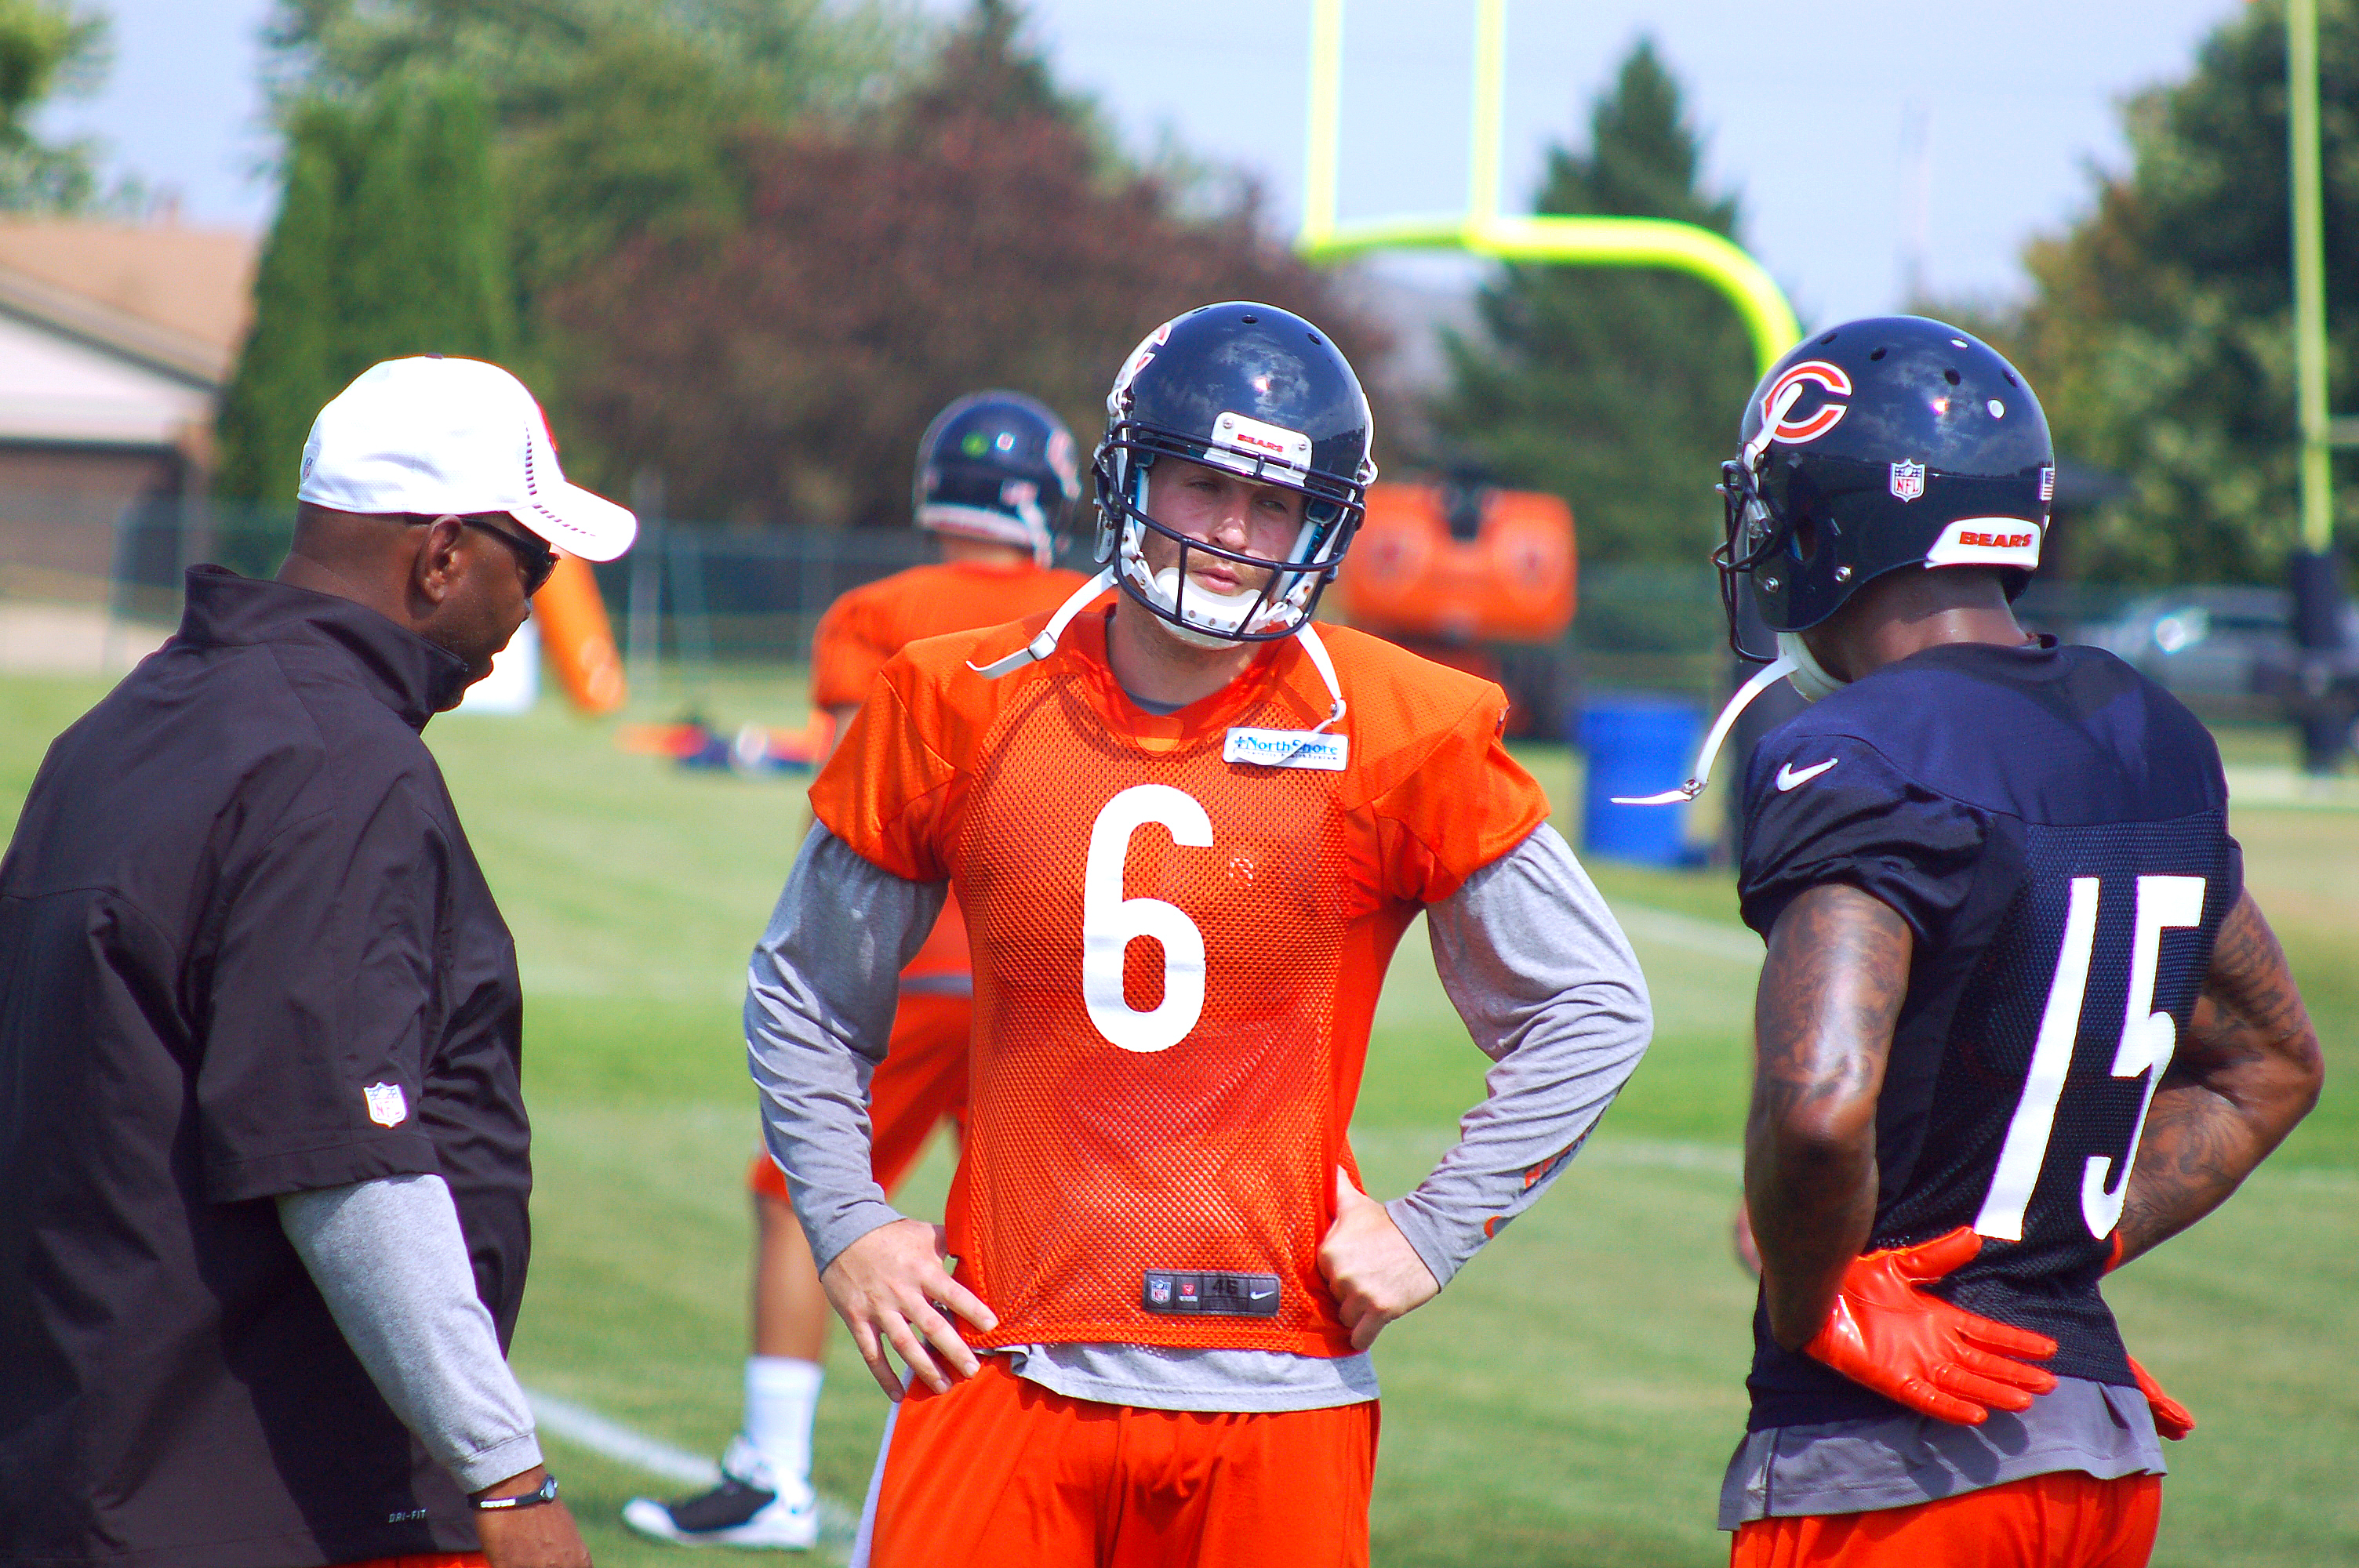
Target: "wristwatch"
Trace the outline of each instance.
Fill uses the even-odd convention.
[[[535,1490],[522,1494],[501,1498],[482,1498],[471,1499],[472,1508],[477,1511],[501,1511],[536,1507],[556,1502],[560,1497],[558,1482],[553,1474],[544,1472],[543,1479]]]

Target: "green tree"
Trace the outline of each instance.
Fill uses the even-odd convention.
[[[851,113],[864,97],[890,88],[912,24],[881,4],[811,0],[538,0],[529,6],[495,0],[283,0],[267,32],[278,102],[363,96],[386,79],[423,71],[476,81],[489,100],[501,176],[528,221],[513,225],[513,268],[527,328],[538,295],[637,232],[739,221],[742,182],[730,172],[731,140],[747,124],[788,125],[810,112]]]
[[[548,327],[546,300],[570,279],[636,238],[729,232],[744,224],[745,183],[735,148],[748,127],[783,128],[814,114],[852,116],[871,98],[890,95],[914,29],[893,0],[280,0],[268,29],[269,79],[278,120],[292,131],[316,105],[367,103],[387,81],[423,77],[475,82],[489,108],[495,178],[512,204],[505,270],[514,339],[507,362],[538,390],[560,427],[571,427],[571,372],[582,362],[560,357]],[[599,470],[595,450],[569,444],[568,459]]]
[[[1695,564],[1719,535],[1719,505],[1712,491],[1719,463],[1732,449],[1736,416],[1756,377],[1749,341],[1736,315],[1709,285],[1676,276],[1612,269],[1511,265],[1477,297],[1483,336],[1448,339],[1453,384],[1430,410],[1445,462],[1470,460],[1506,483],[1560,494],[1574,508],[1583,559]],[[1594,104],[1589,153],[1552,147],[1537,207],[1543,213],[1593,213],[1675,219],[1734,236],[1739,221],[1736,200],[1698,190],[1699,140],[1683,112],[1679,88],[1648,42],[1642,39],[1622,64],[1614,88]]]
[[[2059,535],[2066,566],[2073,574],[2125,580],[2276,580],[2296,535],[2297,429],[2294,406],[2284,11],[2276,0],[2241,9],[2203,43],[2190,77],[2132,99],[2125,114],[2134,160],[2126,174],[2100,179],[2090,212],[2066,233],[2035,242],[2025,254],[2035,293],[2025,308],[1987,326],[2032,378],[2063,453],[2128,476],[2130,492]],[[2359,306],[2359,0],[2323,0],[2319,8],[2329,319],[2348,326]],[[2332,406],[2349,410],[2359,396],[2359,366],[2348,331],[2329,350]],[[2342,460],[2338,527],[2359,524],[2359,495]]]
[[[0,0],[0,211],[76,211],[92,206],[98,195],[95,175],[96,149],[90,141],[53,144],[35,136],[27,123],[33,111],[55,94],[86,92],[95,87],[110,61],[108,21],[103,15],[58,0]]]
[[[255,324],[223,400],[215,492],[234,499],[284,503],[294,490],[303,440],[319,408],[357,373],[382,359],[430,351],[507,361],[516,347],[504,203],[490,155],[488,106],[472,83],[447,77],[413,77],[389,82],[364,103],[311,101],[296,105],[288,121],[282,201],[256,272]]]
[[[473,82],[441,75],[397,82],[379,93],[359,139],[360,156],[342,226],[345,239],[337,299],[340,325],[336,374],[339,384],[382,359],[429,351],[504,361],[515,346],[505,198],[493,171],[488,106]]]
[[[951,397],[987,385],[1019,387],[1056,406],[1085,441],[1102,426],[1106,388],[1123,355],[1159,321],[1209,300],[1255,297],[1307,314],[1364,365],[1385,344],[1340,301],[1332,275],[1312,270],[1274,240],[1249,200],[1211,212],[1183,206],[1164,181],[1113,160],[1085,106],[1060,93],[1007,5],[984,3],[949,35],[912,90],[853,122],[814,115],[787,134],[757,126],[741,135],[732,161],[743,189],[744,222],[641,235],[550,295],[550,320],[564,327],[565,382],[591,441],[568,445],[567,463],[584,477],[614,485],[643,462],[661,469],[682,514],[763,523],[905,526],[911,461],[926,422]]]
[[[313,416],[335,386],[337,310],[334,275],[348,170],[353,161],[350,116],[342,110],[314,104],[288,131],[279,211],[262,250],[255,285],[255,318],[218,413],[215,492],[228,498],[279,501],[291,494],[299,454]]]

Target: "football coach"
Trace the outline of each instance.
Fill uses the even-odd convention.
[[[377,364],[321,410],[305,448],[292,548],[274,582],[192,568],[179,633],[51,745],[0,870],[0,1563],[9,1568],[299,1568],[405,1558],[405,1568],[585,1568],[589,1556],[543,1465],[530,1412],[504,1357],[526,1279],[530,1174],[519,1077],[522,1000],[512,945],[420,730],[488,671],[564,550],[596,561],[620,556],[636,531],[631,514],[563,481],[540,409],[514,376],[484,362],[428,356]]]

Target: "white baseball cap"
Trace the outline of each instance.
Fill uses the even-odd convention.
[[[528,391],[510,372],[482,361],[431,355],[380,362],[321,409],[306,442],[297,499],[340,511],[373,514],[465,515],[503,511],[560,549],[592,561],[612,561],[630,547],[638,525],[631,511],[564,481],[544,414]]]

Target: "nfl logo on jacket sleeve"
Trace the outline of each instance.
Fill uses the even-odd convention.
[[[379,1082],[364,1087],[364,1094],[369,1119],[376,1124],[389,1129],[397,1126],[407,1119],[408,1111],[404,1091],[398,1084]]]

